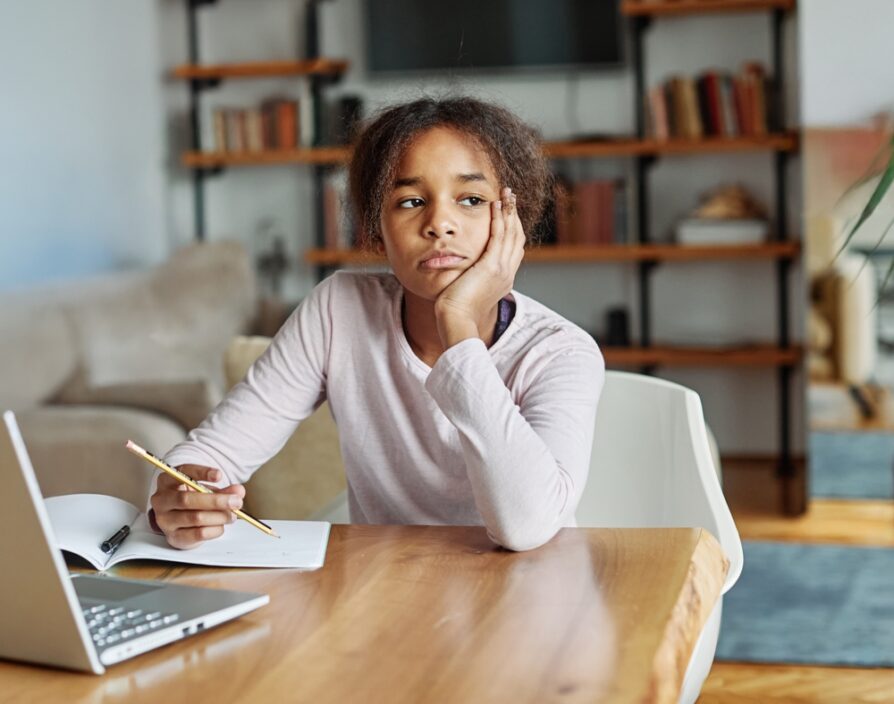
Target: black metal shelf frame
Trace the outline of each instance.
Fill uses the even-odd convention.
[[[794,364],[782,364],[778,370],[778,455],[777,476],[780,480],[783,509],[789,515],[803,514],[807,507],[807,482],[798,480],[792,449],[791,389]],[[654,19],[648,16],[637,16],[630,19],[631,49],[634,77],[634,109],[637,135],[643,140],[646,136],[646,117],[644,97],[647,93],[645,73],[645,36]],[[786,11],[774,8],[770,20],[772,74],[775,78],[771,100],[777,129],[785,126],[785,111],[783,37]],[[787,241],[788,152],[778,149],[774,154],[775,205],[773,224],[776,241]],[[790,314],[789,285],[791,261],[781,257],[776,263],[777,325],[777,345],[786,349],[790,343]],[[656,156],[638,156],[636,160],[636,193],[638,240],[642,245],[650,242],[649,216],[650,206],[648,179],[650,167],[656,162]],[[652,342],[652,307],[651,274],[657,266],[656,262],[643,261],[638,264],[639,341],[643,347],[650,347]],[[654,367],[641,368],[642,373],[655,373]]]
[[[192,169],[192,178],[194,213],[194,236],[196,241],[204,241],[207,236],[205,197],[205,186],[208,178],[223,173],[223,167],[201,167]],[[220,87],[220,79],[194,78],[189,80],[189,122],[193,149],[198,153],[203,150],[201,123],[201,99],[204,91]],[[310,96],[313,111],[314,139],[313,146],[323,146],[323,117],[322,94],[324,87],[339,80],[340,76],[336,75],[311,75],[304,78],[310,82]],[[199,38],[199,10],[202,6],[216,4],[217,0],[185,0],[187,15],[188,49],[190,65],[200,65]],[[305,32],[305,58],[311,59],[320,57],[318,4],[326,0],[307,0],[305,4],[304,28]],[[315,240],[319,248],[325,243],[323,217],[323,189],[325,176],[330,166],[316,164],[313,168],[313,199],[315,230]]]

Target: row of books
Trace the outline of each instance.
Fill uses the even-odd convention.
[[[655,139],[664,140],[672,138],[697,139],[707,136],[733,137],[738,136],[758,136],[767,134],[770,128],[772,100],[771,83],[763,66],[756,62],[747,62],[737,74],[713,70],[702,73],[697,77],[675,76],[649,90],[646,98],[650,132]]]
[[[313,138],[310,132],[312,124],[301,101],[288,98],[270,98],[255,108],[231,108],[221,107],[214,109],[211,115],[212,138],[204,143],[205,150],[219,153],[238,153],[296,149],[300,146],[311,146]]]
[[[555,204],[555,230],[554,243],[561,245],[587,245],[621,243],[627,242],[628,202],[627,191],[625,181],[620,179],[591,179],[564,186],[557,192]]]

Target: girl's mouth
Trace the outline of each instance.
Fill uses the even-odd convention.
[[[464,261],[465,257],[452,254],[443,254],[434,256],[421,262],[420,268],[425,269],[433,270],[454,268]]]

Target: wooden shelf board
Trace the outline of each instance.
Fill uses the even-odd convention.
[[[709,137],[697,140],[672,139],[667,141],[649,140],[645,141],[651,148],[651,153],[658,155],[738,152],[769,150],[774,151],[794,151],[798,149],[799,140],[797,132],[787,132],[762,136],[738,137]]]
[[[525,261],[530,262],[668,261],[730,260],[751,259],[780,259],[797,257],[800,252],[800,243],[796,241],[772,242],[755,245],[733,245],[693,246],[672,244],[626,245],[583,245],[545,246],[532,248],[526,253]]]
[[[182,157],[183,165],[190,168],[211,168],[231,166],[261,166],[297,163],[316,164],[341,164],[347,162],[350,157],[351,150],[347,147],[337,146],[325,147],[303,148],[287,150],[275,150],[260,152],[186,152]]]
[[[796,5],[796,0],[623,0],[621,7],[621,14],[628,16],[664,16],[771,10],[793,10]]]
[[[170,74],[175,78],[185,80],[202,79],[257,78],[308,75],[339,75],[348,69],[348,62],[344,60],[315,59],[296,61],[276,61],[233,63],[210,65],[196,65],[188,64],[175,67]]]
[[[529,249],[525,256],[525,263],[583,263],[608,262],[665,261],[743,260],[754,259],[793,259],[799,255],[801,248],[799,241],[788,241],[751,245],[707,246],[687,246],[671,244],[637,245],[590,245],[564,246],[546,245]],[[366,264],[381,264],[385,261],[383,257],[367,252],[349,249],[338,250],[312,249],[305,252],[304,258],[307,263],[319,265]]]
[[[633,156],[652,156],[678,154],[693,154],[756,151],[766,150],[777,151],[795,151],[798,147],[798,135],[795,131],[761,136],[719,137],[708,137],[696,140],[684,139],[657,140],[653,139],[617,139],[601,141],[569,141],[545,142],[544,151],[549,157],[558,158]]]
[[[790,151],[798,148],[798,137],[795,132],[762,137],[708,138],[697,140],[612,140],[604,142],[546,142],[543,149],[547,155],[554,158],[598,157],[661,155],[759,151],[763,150]],[[337,164],[345,163],[350,159],[351,148],[347,146],[331,146],[278,151],[233,153],[223,152],[186,152],[181,159],[184,166],[191,168],[208,168],[230,166],[257,166],[294,163]]]
[[[772,366],[791,365],[799,363],[802,357],[802,349],[798,347],[781,348],[770,345],[750,345],[746,346],[712,347],[688,347],[664,346],[619,348],[615,347],[603,347],[602,351],[607,365],[630,367],[661,365],[662,366],[709,366],[713,367],[736,366]]]
[[[551,158],[601,157],[613,157],[647,155],[652,153],[649,144],[645,141],[634,138],[618,138],[616,139],[577,141],[548,141],[543,144],[544,153]]]

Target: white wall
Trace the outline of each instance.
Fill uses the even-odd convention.
[[[154,2],[137,2],[32,0],[0,4],[0,97],[0,290],[36,282],[120,268],[162,260],[169,249],[164,182],[164,116],[161,110],[160,60]]]
[[[802,79],[802,108],[805,127],[844,126],[864,122],[877,113],[894,110],[894,71],[891,60],[892,32],[894,25],[894,3],[889,0],[803,0],[799,3]]]

